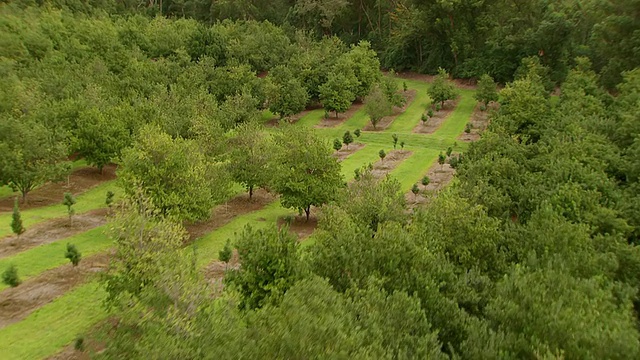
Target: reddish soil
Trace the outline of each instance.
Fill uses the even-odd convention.
[[[302,241],[311,235],[316,228],[318,223],[317,216],[311,215],[308,221],[307,221],[305,216],[296,216],[293,220],[289,225],[289,231],[295,233],[297,236],[299,241]],[[284,218],[278,218],[278,226],[282,226],[286,223]]]
[[[342,161],[352,154],[365,147],[365,144],[361,143],[351,143],[347,149],[347,147],[343,145],[343,147],[339,150],[332,154],[338,161]]]
[[[236,217],[240,215],[259,210],[269,203],[276,199],[274,196],[262,189],[254,190],[252,199],[250,201],[248,193],[236,196],[228,202],[215,208],[212,215],[209,220],[193,224],[186,225],[186,228],[189,233],[189,240],[191,241],[204,235],[230,222]]]
[[[419,204],[423,204],[429,201],[429,199],[437,194],[437,192],[444,188],[453,178],[455,171],[448,163],[442,165],[435,163],[428,171],[426,175],[430,178],[430,182],[426,187],[419,183],[418,185],[421,191],[418,195],[415,195],[410,191],[405,194],[407,204],[414,206]],[[458,155],[454,153],[453,155]]]
[[[492,112],[498,109],[499,105],[496,103],[490,103],[488,107],[485,111],[480,111],[480,104],[477,104],[471,117],[470,122],[472,126],[471,132],[467,133],[463,132],[458,138],[459,140],[467,142],[475,141],[479,139],[481,134],[487,127],[489,123],[489,118]]]
[[[15,288],[8,288],[0,292],[0,328],[22,320],[35,310],[48,303],[67,292],[76,286],[85,282],[87,277],[105,269],[108,265],[110,253],[101,253],[82,260],[78,266],[74,268],[71,264],[64,265],[47,271],[36,277],[26,281]]]
[[[68,218],[59,218],[44,222],[28,229],[20,236],[19,240],[13,235],[6,237],[0,241],[0,258],[8,257],[37,246],[57,241],[91,229],[106,223],[106,216],[109,209],[98,209],[74,216],[71,225]]]
[[[319,128],[330,128],[335,127],[343,123],[350,118],[359,110],[363,107],[362,102],[356,101],[352,105],[345,113],[339,113],[337,117],[331,115],[335,115],[335,112],[330,113],[330,117],[328,118],[322,118],[320,122],[314,127]]]
[[[375,129],[370,122],[362,129],[365,131],[382,131],[386,129],[399,115],[403,113],[406,109],[413,101],[416,95],[417,91],[412,89],[401,93],[405,98],[405,104],[401,107],[394,107],[392,115],[384,117],[380,120]]]
[[[70,175],[67,181],[52,183],[48,183],[28,193],[26,203],[20,203],[20,209],[23,210],[38,207],[62,203],[64,192],[70,192],[76,195],[86,191],[105,181],[116,179],[115,171],[117,165],[108,165],[104,167],[102,175],[96,168],[90,167],[85,167],[77,169]],[[14,203],[14,196],[0,198],[0,212],[8,212],[12,211]]]
[[[427,121],[426,125],[421,121],[413,130],[414,133],[430,134],[435,132],[447,119],[450,115],[456,108],[460,98],[456,98],[458,99],[445,101],[444,106],[440,111],[434,111],[434,116]]]
[[[381,178],[385,176],[392,170],[400,164],[405,159],[412,155],[412,152],[407,150],[393,150],[388,152],[385,158],[373,164],[373,168],[372,175],[377,178]]]

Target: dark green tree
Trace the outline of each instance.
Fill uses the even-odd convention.
[[[19,278],[18,273],[17,267],[13,264],[10,264],[3,273],[2,276],[3,283],[11,287],[17,287],[21,282]]]
[[[398,142],[398,135],[394,133],[393,135],[392,133],[393,146],[395,150]]]
[[[359,138],[361,134],[361,130],[359,129],[355,129],[357,130],[354,130],[353,134],[358,138]]]
[[[370,94],[365,98],[364,102],[365,106],[365,110],[369,116],[372,124],[375,130],[377,125],[383,117],[390,115],[392,112],[392,106],[385,95],[379,87],[374,87]]]
[[[67,211],[69,218],[70,222],[72,222],[72,217],[75,213],[75,209],[73,207],[76,203],[77,202],[75,198],[72,193],[68,192],[65,192],[64,195],[63,203],[62,204],[67,207]]]
[[[386,153],[384,150],[385,149],[381,149],[378,154],[381,160],[382,161],[383,161],[387,154]]]
[[[347,130],[344,134],[343,137],[343,142],[346,146],[348,150],[348,148],[349,144],[353,143],[354,140],[350,132],[350,131]]]
[[[69,260],[72,264],[74,267],[78,265],[81,259],[81,254],[78,250],[76,246],[74,244],[68,243],[66,247],[65,258],[69,259]]]
[[[267,100],[269,104],[269,108],[273,113],[278,114],[282,117],[290,116],[300,112],[304,109],[309,99],[307,91],[299,80],[294,75],[290,69],[282,65],[272,68],[267,77],[267,87],[266,85]]]
[[[441,169],[445,163],[446,159],[446,155],[442,152],[440,152],[438,156],[438,163],[441,165]]]
[[[445,101],[455,99],[458,95],[455,85],[449,80],[449,74],[443,69],[439,67],[438,73],[434,79],[428,90],[428,94],[434,103],[439,103],[443,107]]]
[[[411,189],[411,191],[414,195],[414,198],[416,198],[420,191],[418,184],[414,183]]]
[[[334,139],[333,145],[333,149],[337,151],[338,151],[342,148],[343,144],[341,140],[340,142],[340,139]]]
[[[492,101],[497,101],[498,99],[497,87],[493,79],[488,74],[484,74],[484,75],[480,77],[474,97],[477,101],[483,103],[485,107]]]
[[[12,231],[17,237],[18,241],[20,236],[20,235],[26,231],[26,230],[23,225],[22,218],[21,220],[21,215],[18,204],[18,201],[17,196],[14,201],[14,205],[12,215],[11,227]]]

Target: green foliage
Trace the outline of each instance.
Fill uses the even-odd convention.
[[[395,150],[398,142],[398,135],[394,133],[393,135],[392,133],[393,146]]]
[[[472,124],[470,123],[468,123],[465,125],[464,132],[468,134],[471,133],[472,128]]]
[[[382,162],[386,156],[386,151],[385,153],[384,149],[381,149],[378,154],[381,160]]]
[[[228,153],[229,163],[228,170],[233,180],[241,184],[249,191],[250,199],[252,198],[254,188],[259,187],[265,187],[268,183],[271,166],[270,157],[273,145],[262,127],[254,123],[247,123],[239,126],[236,130],[235,135],[229,142],[231,149]]]
[[[354,140],[352,136],[350,130],[349,132],[348,130],[344,133],[342,142],[347,146],[347,150],[349,145],[349,144],[353,143]]]
[[[425,186],[429,185],[430,181],[430,178],[428,176],[424,176],[421,180],[421,184],[424,186]]]
[[[386,96],[390,104],[393,106],[401,107],[405,104],[406,100],[404,96],[398,92],[398,84],[394,73],[389,73],[389,75],[382,78],[379,85],[382,90]],[[404,83],[405,88],[407,83]]]
[[[426,125],[429,118],[426,114],[423,113],[421,116],[421,120],[424,126],[425,125]]]
[[[25,202],[29,192],[48,181],[59,179],[69,172],[70,168],[69,164],[66,160],[67,152],[66,144],[60,133],[56,133],[30,118],[16,119],[10,118],[2,121],[0,125],[0,149],[4,155],[0,159],[0,183],[9,185],[15,190],[21,193]]]
[[[339,139],[334,139],[333,145],[333,149],[337,151],[341,149],[343,145],[342,141]]]
[[[392,112],[392,105],[384,94],[379,87],[374,87],[370,94],[365,98],[364,103],[366,113],[369,115],[372,124],[375,130],[377,125],[383,117],[390,115]]]
[[[411,189],[411,192],[415,195],[413,196],[417,196],[417,195],[420,191],[418,184],[416,184],[414,183]]]
[[[429,108],[427,111],[427,116],[428,118],[432,118],[434,115],[433,109]]]
[[[101,172],[105,165],[109,164],[114,159],[118,158],[123,148],[129,144],[131,139],[129,132],[124,122],[118,113],[113,114],[96,108],[90,108],[80,113],[76,122],[77,128],[74,132],[75,142],[73,146],[80,156],[84,157],[90,165],[95,165]]]
[[[449,80],[449,75],[444,69],[440,68],[438,70],[438,75],[434,79],[431,85],[428,90],[428,94],[434,103],[439,103],[443,107],[445,101],[455,99],[458,95],[455,85]]]
[[[122,157],[122,163],[118,171],[118,180],[128,195],[132,195],[140,189],[150,198],[156,208],[164,215],[174,217],[181,220],[193,221],[208,218],[214,205],[224,199],[228,191],[230,183],[222,166],[207,159],[198,146],[194,141],[179,138],[174,139],[162,132],[157,127],[149,127],[142,128],[132,147],[124,150]]]
[[[480,77],[474,97],[478,102],[484,103],[485,108],[490,102],[495,101],[499,100],[498,99],[497,87],[492,77],[487,74]]]
[[[335,69],[333,72],[329,73],[327,82],[319,87],[320,100],[327,111],[334,111],[337,117],[338,113],[347,111],[355,99],[354,88],[358,81],[352,71],[346,71],[346,73],[338,72]]]
[[[444,164],[446,160],[446,155],[442,152],[440,152],[438,156],[438,162],[441,166],[444,165]]]
[[[290,69],[282,65],[278,65],[272,69],[267,77],[267,84],[266,91],[269,104],[269,108],[273,113],[278,114],[282,117],[290,116],[300,112],[304,109],[309,99],[307,92],[300,81],[295,77]]]
[[[70,220],[75,213],[75,209],[73,209],[73,205],[75,205],[77,201],[76,200],[72,193],[68,192],[64,192],[64,198],[62,204],[67,207],[67,212]]]
[[[337,66],[341,66],[341,61],[346,64],[342,66],[352,67],[357,83],[354,92],[356,98],[362,99],[370,93],[374,85],[380,81],[382,75],[380,71],[380,64],[375,51],[371,49],[371,44],[366,41],[361,41],[356,45],[351,47],[351,49],[339,59]]]
[[[403,90],[405,93],[408,89],[408,87],[406,81],[403,81]]]
[[[401,149],[404,149],[405,143],[404,141],[401,141],[400,144]]]
[[[113,203],[113,199],[115,195],[116,194],[112,191],[110,190],[106,192],[105,205],[108,205],[106,206],[111,207]]]
[[[78,265],[81,259],[81,254],[78,250],[74,244],[68,243],[66,248],[65,257],[66,258],[71,262],[74,267]]]
[[[284,207],[297,209],[305,212],[308,220],[312,206],[318,207],[334,199],[343,182],[340,172],[340,165],[331,154],[331,150],[327,143],[310,130],[302,127],[289,126],[284,128],[274,136],[276,147],[274,159],[275,169],[272,173],[272,181],[271,188],[281,196],[280,200]]]
[[[26,231],[26,229],[24,228],[18,204],[18,200],[17,197],[14,201],[14,205],[12,215],[12,220],[10,225],[12,231],[17,237],[19,240],[20,235]]]
[[[269,304],[278,304],[286,292],[300,278],[300,260],[298,256],[298,245],[297,238],[285,227],[280,229],[274,225],[266,229],[253,230],[248,224],[243,232],[235,239],[235,246],[238,250],[239,260],[242,265],[240,269],[230,271],[225,277],[225,282],[239,293],[241,297],[239,305],[240,309],[249,310],[257,309]]]
[[[359,129],[355,129],[357,130],[354,130],[353,134],[358,138],[359,138],[361,134],[361,130]]]
[[[453,150],[453,148],[452,147],[448,147],[446,151],[446,153],[447,157],[451,156],[451,154]]]
[[[78,337],[74,342],[74,349],[78,351],[84,351],[85,347],[84,342],[84,337]]]
[[[21,282],[19,278],[18,273],[17,267],[13,264],[11,264],[5,270],[2,275],[2,279],[4,284],[12,287],[17,287]]]
[[[231,246],[230,240],[227,240],[223,249],[219,251],[219,260],[224,262],[228,264],[233,254],[233,250]]]

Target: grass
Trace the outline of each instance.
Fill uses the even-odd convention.
[[[104,233],[105,227],[101,226],[65,239],[36,247],[19,253],[13,256],[0,259],[0,271],[4,271],[10,264],[16,265],[20,279],[24,281],[41,274],[45,271],[69,263],[69,260],[64,257],[67,243],[73,243],[85,258],[95,254],[106,250],[112,246],[112,243]],[[4,290],[7,286],[0,283],[0,290]]]
[[[321,121],[325,114],[324,109],[317,109],[311,111],[304,116],[299,119],[296,123],[298,125],[311,127],[316,125],[317,124]]]
[[[107,190],[113,191],[116,195],[116,200],[121,191],[116,185],[115,181],[107,181],[77,196],[77,204],[73,206],[77,215],[92,210],[106,207],[105,200]],[[62,203],[62,195],[61,193],[60,203],[48,206],[40,207],[26,210],[21,212],[23,223],[26,229],[36,224],[51,219],[67,216],[67,209]],[[12,234],[10,226],[12,216],[11,212],[5,212],[0,214],[0,238]]]

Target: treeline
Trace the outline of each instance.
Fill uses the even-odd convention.
[[[267,22],[224,22],[210,26],[186,19],[149,18],[141,15],[119,18],[98,14],[91,16],[43,7],[29,7],[22,9],[14,3],[0,7],[0,26],[3,35],[0,50],[0,74],[4,80],[0,92],[0,149],[4,155],[0,160],[0,184],[9,184],[26,198],[29,191],[46,182],[63,178],[70,170],[69,156],[74,155],[101,169],[108,163],[119,161],[124,149],[132,146],[143,130],[167,134],[171,140],[195,143],[186,147],[205,156],[204,166],[215,168],[228,163],[230,143],[235,137],[252,136],[235,128],[241,125],[262,123],[267,109],[285,119],[313,104],[322,104],[328,112],[345,112],[355,100],[365,98],[373,89],[384,88],[386,97],[397,102],[397,82],[381,75],[379,60],[367,42],[349,47],[335,37],[317,41],[298,31],[292,39],[282,29]],[[261,132],[255,125],[250,131]]]
[[[107,329],[113,337],[99,357],[108,358],[338,358],[461,358],[634,359],[640,357],[640,341],[638,328],[640,249],[636,246],[640,229],[639,148],[640,75],[637,70],[626,74],[615,99],[602,89],[587,59],[581,57],[563,85],[559,102],[553,104],[544,85],[544,67],[534,62],[500,92],[499,109],[492,114],[489,129],[458,161],[459,180],[421,209],[409,214],[399,183],[393,178],[376,179],[366,167],[346,186],[338,186],[334,200],[322,208],[318,228],[308,246],[301,246],[287,227],[245,228],[220,253],[220,259],[228,263],[235,247],[240,265],[228,264],[223,290],[208,285],[195,265],[198,252],[181,250],[185,232],[166,218],[150,216],[148,200],[136,194],[120,210],[112,225],[119,246],[113,268],[104,279],[109,296],[108,304],[121,321]],[[135,246],[142,241],[153,246]]]
[[[589,56],[603,84],[611,89],[622,80],[621,72],[631,70],[640,64],[638,49],[640,21],[637,14],[638,0],[589,1],[575,0],[552,1],[544,0],[521,1],[511,0],[458,1],[390,0],[276,0],[267,2],[258,0],[210,1],[194,0],[134,1],[120,1],[106,0],[91,3],[69,0],[53,0],[50,4],[83,13],[101,11],[124,14],[133,12],[172,17],[187,17],[211,24],[224,19],[269,21],[289,29],[306,29],[317,36],[336,35],[349,44],[368,39],[379,54],[384,67],[399,70],[410,70],[435,74],[439,67],[445,68],[456,77],[477,78],[486,73],[501,82],[511,81],[522,58],[535,55],[549,68],[554,82],[561,82],[574,64],[573,59],[578,56]]]

